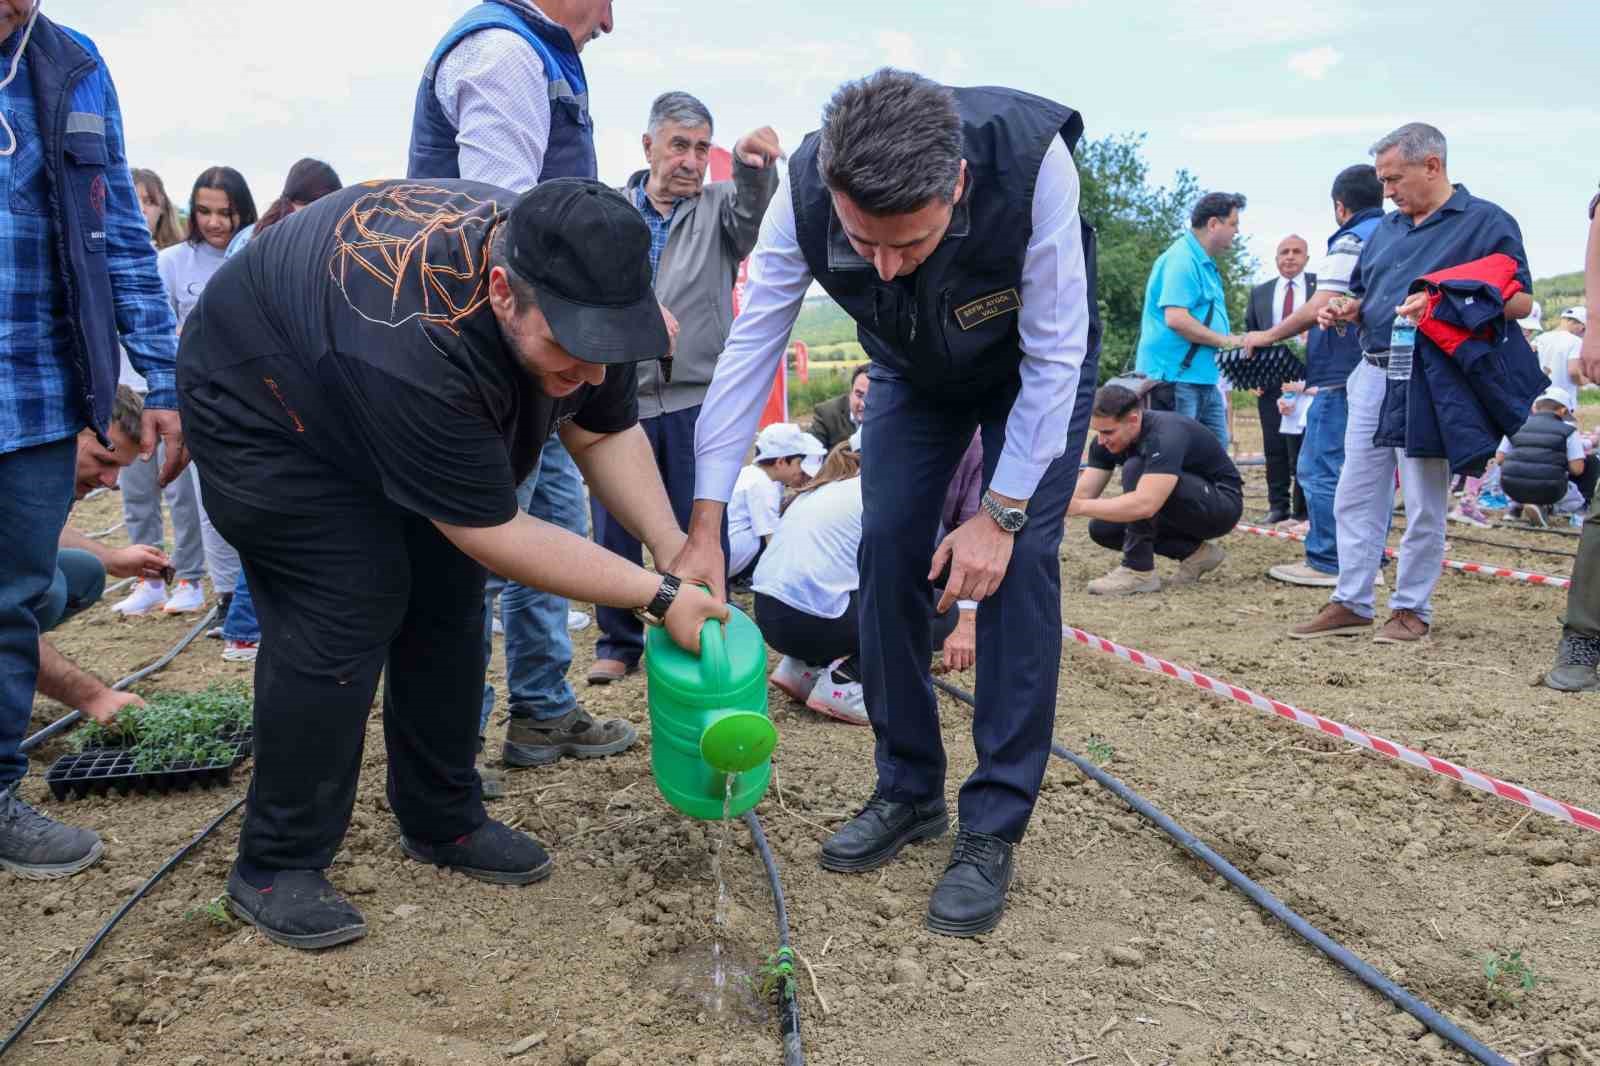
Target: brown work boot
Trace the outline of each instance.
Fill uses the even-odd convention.
[[[632,746],[637,741],[637,731],[629,722],[617,718],[596,720],[579,704],[560,718],[548,720],[514,716],[510,720],[502,753],[503,762],[510,767],[526,767],[552,764],[563,757],[593,758],[616,754]]]
[[[1375,643],[1396,644],[1419,642],[1429,635],[1430,627],[1416,612],[1408,609],[1399,609],[1394,611],[1389,619],[1378,633],[1373,637]]]
[[[1371,631],[1373,619],[1361,616],[1343,604],[1336,602],[1328,602],[1311,621],[1293,627],[1287,632],[1290,637],[1296,639],[1313,639],[1325,637],[1364,634]]]
[[[605,685],[616,681],[620,681],[638,670],[638,662],[626,663],[620,660],[605,658],[595,660],[587,674],[587,683],[591,685]]]

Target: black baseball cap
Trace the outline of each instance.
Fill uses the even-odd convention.
[[[508,260],[515,271],[536,289],[541,310],[558,342],[575,358],[593,364],[623,364],[662,358],[669,353],[669,335],[653,290],[649,250],[652,234],[636,208],[615,190],[595,180],[568,177],[541,183],[518,199],[508,216]]]

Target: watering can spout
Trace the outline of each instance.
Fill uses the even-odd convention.
[[[701,756],[708,765],[723,773],[743,773],[761,765],[769,759],[777,741],[776,729],[766,715],[745,711],[731,710],[722,712],[702,732],[699,745]]]

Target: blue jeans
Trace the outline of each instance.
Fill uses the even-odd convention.
[[[91,553],[77,549],[59,549],[53,581],[46,595],[33,609],[41,633],[51,631],[77,614],[98,602],[105,588],[106,571],[98,559]]]
[[[1305,497],[1310,526],[1306,541],[1306,564],[1318,572],[1331,575],[1339,573],[1337,529],[1334,511],[1335,496],[1345,456],[1344,441],[1348,418],[1348,396],[1344,387],[1318,392],[1307,413],[1296,476]]]
[[[0,553],[0,790],[8,789],[26,774],[28,759],[17,750],[31,719],[39,666],[38,643],[41,630],[36,612],[46,606],[57,575],[58,539],[74,497],[76,436],[0,455],[0,527],[7,543]]]
[[[485,597],[484,640],[486,663],[492,650],[492,607],[494,594],[500,593],[510,711],[513,716],[549,720],[561,717],[577,705],[576,695],[566,677],[572,656],[572,644],[567,628],[569,600],[490,575]],[[518,488],[518,502],[530,515],[585,537],[588,530],[582,479],[572,458],[554,435],[543,446],[538,469]],[[479,735],[485,731],[494,706],[494,688],[485,682]]]
[[[244,570],[242,568],[235,584],[233,597],[223,625],[223,637],[225,641],[259,643],[261,639],[260,626]]]
[[[1212,431],[1226,448],[1229,443],[1225,406],[1222,395],[1215,384],[1200,384],[1184,382],[1174,382],[1175,411],[1197,421]]]

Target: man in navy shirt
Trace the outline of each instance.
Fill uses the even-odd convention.
[[[1345,463],[1335,499],[1339,561],[1338,583],[1330,601],[1314,619],[1290,629],[1290,635],[1300,639],[1371,632],[1375,605],[1374,585],[1392,511],[1396,470],[1404,491],[1407,521],[1389,619],[1373,639],[1380,643],[1411,643],[1425,638],[1431,627],[1431,595],[1442,566],[1450,471],[1446,458],[1409,458],[1402,449],[1373,446],[1385,393],[1391,330],[1399,313],[1419,322],[1426,304],[1426,292],[1408,293],[1413,282],[1427,274],[1499,253],[1514,259],[1523,291],[1505,301],[1504,317],[1514,321],[1531,310],[1531,280],[1518,224],[1502,209],[1451,183],[1446,172],[1446,140],[1437,128],[1418,122],[1398,128],[1372,146],[1378,177],[1397,210],[1385,217],[1365,244],[1350,285],[1350,297],[1332,300],[1319,314],[1318,325],[1325,329],[1356,323],[1365,357],[1349,378]]]

